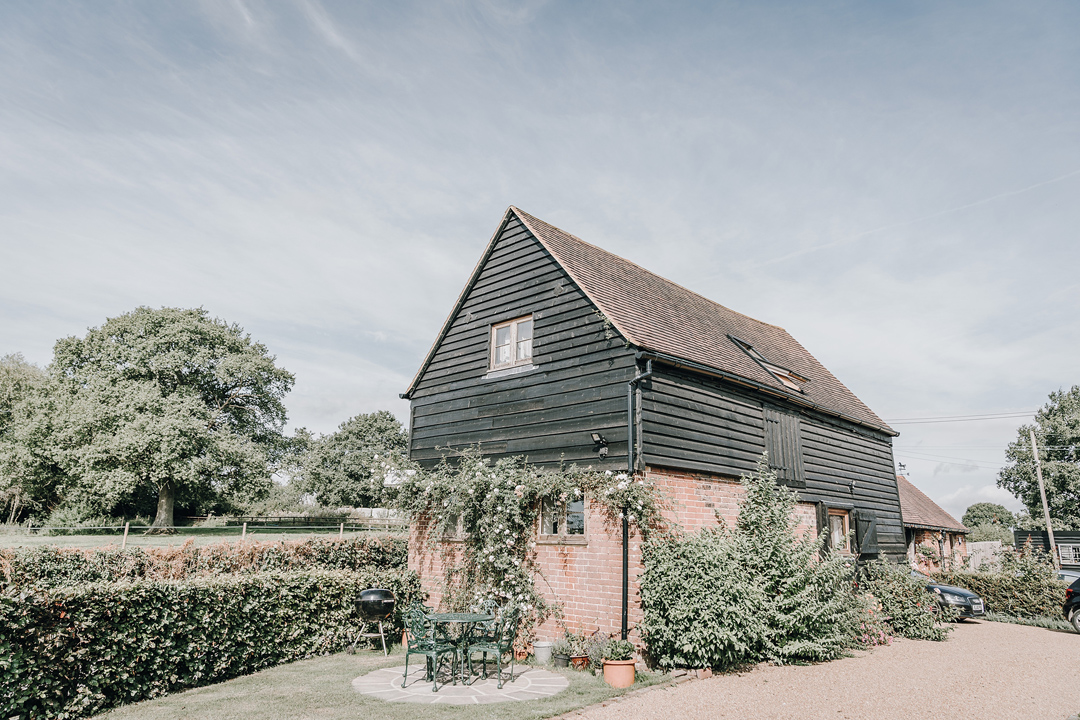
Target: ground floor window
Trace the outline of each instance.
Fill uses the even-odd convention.
[[[844,552],[850,552],[850,548],[846,545],[847,536],[849,529],[849,511],[840,509],[830,509],[828,515],[830,539],[830,546],[834,549]]]
[[[585,534],[585,503],[583,498],[570,498],[564,501],[557,498],[546,498],[542,501],[540,521],[539,540],[544,541],[555,542],[569,540],[584,540]]]

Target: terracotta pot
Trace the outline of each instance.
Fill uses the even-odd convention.
[[[516,661],[523,661],[527,659],[528,655],[527,650],[521,649],[514,649],[514,657]]]
[[[570,657],[566,655],[553,655],[554,662],[554,666],[561,668],[567,668],[569,664]]]
[[[570,658],[572,664],[575,669],[582,670],[587,669],[589,661],[588,655],[575,655]]]
[[[631,659],[622,661],[603,660],[603,671],[605,682],[615,688],[627,688],[634,684],[635,678],[635,660]]]

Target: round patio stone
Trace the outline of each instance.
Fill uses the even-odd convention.
[[[444,678],[441,674],[437,693],[432,691],[432,683],[425,680],[425,663],[421,657],[415,664],[410,662],[408,675],[402,688],[402,683],[405,665],[377,670],[358,677],[351,682],[357,692],[389,702],[403,702],[458,705],[481,704],[537,699],[554,695],[568,687],[569,682],[566,677],[540,668],[516,665],[512,681],[509,668],[504,668],[503,689],[498,689],[493,667],[489,665],[489,678],[476,677],[471,685],[443,683]]]

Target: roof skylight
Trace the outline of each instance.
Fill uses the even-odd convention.
[[[768,361],[751,345],[733,336],[727,335],[731,340],[767,372],[788,389],[798,392],[803,392],[802,386],[810,380],[793,371]]]

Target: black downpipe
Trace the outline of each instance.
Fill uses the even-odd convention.
[[[629,542],[629,525],[628,516],[629,508],[622,508],[622,586],[621,639],[626,640],[628,635],[628,604]],[[628,400],[627,435],[628,469],[631,482],[635,473],[634,430],[634,408],[633,399],[635,386],[642,380],[652,376],[652,359],[647,364],[645,373],[638,373],[628,384],[627,402]]]

